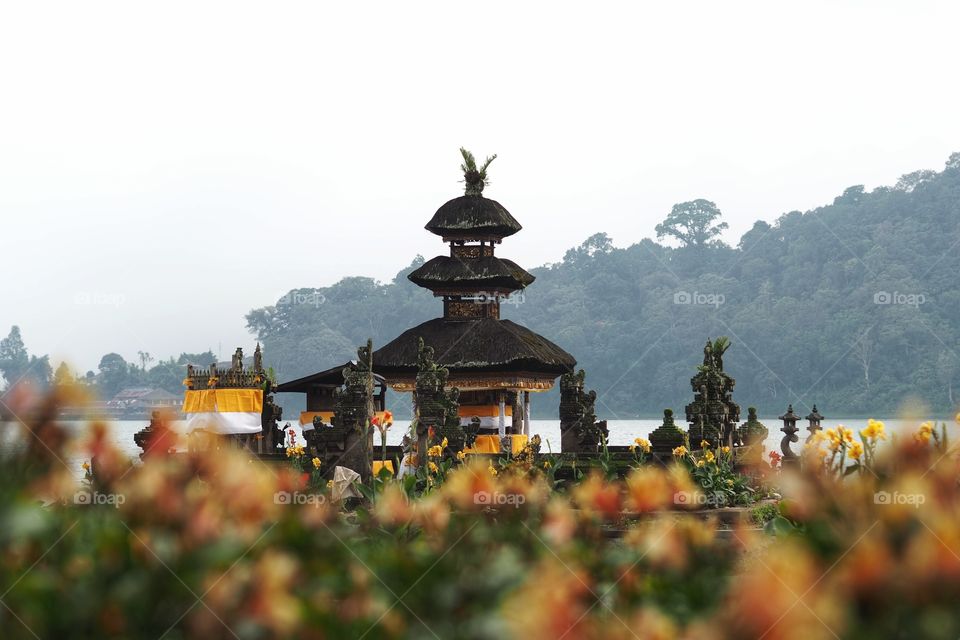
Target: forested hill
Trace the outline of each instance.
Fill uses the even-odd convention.
[[[527,325],[573,353],[587,373],[588,386],[598,391],[597,414],[611,418],[658,414],[665,406],[680,411],[691,398],[689,380],[699,363],[705,339],[727,334],[732,342],[724,367],[738,380],[734,398],[744,407],[754,405],[766,413],[783,411],[789,401],[805,410],[815,402],[827,416],[889,414],[910,397],[918,397],[939,414],[955,411],[960,394],[960,154],[953,154],[942,172],[920,171],[904,176],[896,185],[867,192],[860,186],[850,187],[831,204],[804,213],[795,211],[780,216],[772,225],[759,220],[734,248],[715,240],[717,213],[703,200],[678,205],[657,232],[681,239],[678,249],[645,239],[624,249],[614,248],[606,234],[598,233],[567,253],[561,262],[531,270],[538,279],[514,304],[503,304],[503,316]],[[265,345],[265,355],[282,379],[291,379],[347,360],[369,336],[378,347],[413,325],[441,314],[441,302],[408,281],[405,274],[423,262],[420,256],[390,283],[350,277],[328,288],[293,290],[274,307],[253,310],[246,319]],[[556,400],[539,402],[542,418],[555,414]],[[693,228],[707,233],[682,233]]]

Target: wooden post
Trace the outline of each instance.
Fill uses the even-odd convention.
[[[530,435],[530,391],[524,391],[523,425],[523,433],[528,436]]]
[[[505,428],[505,399],[503,393],[499,393],[499,410],[498,429],[499,437],[502,439],[506,435]]]

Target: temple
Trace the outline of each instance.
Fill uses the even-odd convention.
[[[424,227],[450,245],[449,254],[432,258],[408,276],[413,283],[429,290],[443,301],[443,315],[406,331],[373,354],[374,370],[397,392],[414,392],[416,388],[421,339],[431,349],[434,362],[448,371],[444,386],[459,389],[459,415],[463,425],[479,423],[480,433],[474,448],[483,453],[494,441],[492,437],[529,436],[530,393],[550,390],[559,376],[573,371],[577,361],[559,346],[522,325],[500,318],[500,302],[531,284],[536,278],[514,262],[494,255],[497,245],[523,228],[502,204],[481,195],[486,182],[486,169],[495,156],[478,169],[472,155],[462,148],[465,194],[442,205]],[[500,452],[499,441],[493,448]]]

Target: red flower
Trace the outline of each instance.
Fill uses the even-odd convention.
[[[782,456],[778,452],[774,451],[770,451],[768,455],[771,460],[771,465],[775,466],[782,460]]]

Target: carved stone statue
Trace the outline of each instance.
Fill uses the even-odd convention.
[[[459,414],[459,390],[455,387],[447,390],[446,385],[449,375],[449,371],[435,362],[433,348],[425,345],[421,337],[418,344],[418,372],[416,378],[414,399],[416,410],[418,465],[426,462],[426,452],[430,445],[429,436],[432,429],[436,442],[448,439],[448,452],[455,452],[472,445],[479,428],[479,421],[474,421],[466,427],[462,426]]]
[[[561,452],[573,452],[596,453],[608,434],[606,421],[597,422],[595,412],[596,391],[584,392],[585,370],[580,370],[576,373],[565,373],[560,380],[561,395],[560,406]]]
[[[712,341],[708,340],[704,348],[703,364],[698,367],[697,373],[691,380],[691,385],[694,392],[694,401],[686,406],[686,419],[690,426],[689,431],[691,446],[697,446],[704,439],[713,446],[721,445],[732,446],[740,444],[736,424],[740,418],[740,408],[733,400],[732,396],[735,380],[723,371],[723,355],[730,343],[724,336]]]
[[[359,348],[357,362],[349,364],[343,369],[344,386],[335,391],[335,410],[331,421],[335,432],[328,429],[313,429],[314,434],[342,438],[342,453],[339,457],[338,464],[351,469],[359,473],[363,482],[368,482],[372,474],[372,463],[370,455],[372,444],[372,430],[369,425],[374,415],[374,378],[372,368],[372,341],[368,341],[365,346]]]

